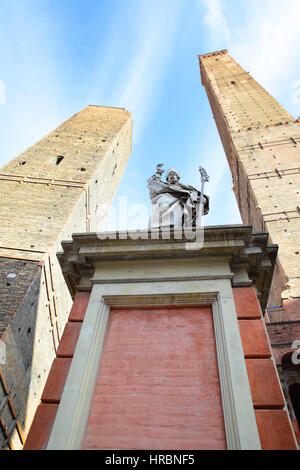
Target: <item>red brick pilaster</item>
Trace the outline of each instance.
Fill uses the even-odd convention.
[[[266,331],[255,289],[251,287],[244,287],[242,288],[234,288],[233,292],[245,358],[250,387],[261,444],[263,450],[297,450],[297,449],[287,412],[284,408],[285,404],[283,395],[267,337]]]

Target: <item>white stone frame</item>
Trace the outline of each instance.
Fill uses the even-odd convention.
[[[47,448],[47,450],[80,450],[85,431],[103,344],[110,307],[148,307],[169,305],[180,306],[210,304],[212,307],[220,382],[227,446],[228,450],[257,450],[261,449],[244,357],[230,279],[225,275],[222,279],[218,278],[205,280],[168,280],[157,282],[151,280],[140,282],[108,282],[104,284],[94,279],[91,295],[72,362]]]

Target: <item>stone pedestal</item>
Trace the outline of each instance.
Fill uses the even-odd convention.
[[[166,239],[164,232],[146,232],[107,234],[74,234],[72,242],[63,243],[64,252],[58,255],[66,281],[75,300],[69,319],[70,324],[80,317],[81,327],[75,341],[70,339],[70,331],[62,339],[61,350],[73,349],[70,368],[61,391],[57,393],[59,404],[54,425],[50,426],[44,445],[49,449],[227,449],[297,448],[270,349],[261,312],[267,301],[277,247],[267,244],[267,233],[253,234],[249,225],[205,227],[203,244],[195,243],[187,233],[181,238],[173,230]],[[285,436],[270,433],[268,425],[271,415],[272,423],[286,428]],[[80,314],[78,304],[91,293],[85,313]],[[44,395],[50,404],[52,390]]]

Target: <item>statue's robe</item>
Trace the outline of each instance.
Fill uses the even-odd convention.
[[[197,226],[196,215],[197,204],[199,204],[201,195],[200,191],[191,186],[181,184],[181,183],[172,184],[164,182],[157,178],[153,177],[147,180],[150,197],[152,204],[152,211],[150,223],[151,228],[166,227],[172,226],[177,227],[193,227]],[[207,214],[209,209],[209,198],[204,195],[203,198],[204,209],[203,214]]]

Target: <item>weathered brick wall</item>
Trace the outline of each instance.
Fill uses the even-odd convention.
[[[217,52],[199,56],[202,80],[203,85],[206,87],[209,83],[226,119],[226,124],[230,132],[234,131],[238,132],[243,129],[254,128],[263,124],[272,125],[282,121],[294,121],[293,117],[262,87],[236,62],[232,59],[227,50]]]
[[[300,321],[299,317],[300,313],[300,299],[290,299],[288,300],[284,300],[281,308],[275,308],[267,309],[268,315],[266,326],[275,359],[277,364],[280,364],[282,357],[288,353],[292,353],[297,350],[293,346],[294,341],[300,341]]]
[[[240,66],[234,61],[226,51],[221,52],[200,56],[200,65],[203,85],[205,86],[220,135],[233,177],[233,185],[243,222],[252,224],[255,231],[264,230],[269,231],[270,241],[279,245],[278,260],[269,299],[269,305],[280,305],[282,290],[287,289],[283,296],[285,298],[300,298],[299,249],[300,221],[300,124]]]
[[[0,338],[2,337],[10,321],[27,291],[37,274],[41,269],[37,262],[0,257]]]
[[[54,350],[49,334],[51,326],[49,316],[44,319],[46,326],[44,336],[49,340],[48,344],[41,335],[37,334],[37,315],[41,290],[42,267],[37,264],[25,261],[27,267],[31,268],[31,273],[27,268],[27,272],[31,274],[27,279],[30,283],[26,285],[25,278],[21,275],[25,274],[21,268],[14,283],[6,288],[10,290],[11,298],[15,301],[1,338],[6,346],[6,358],[5,363],[1,365],[2,375],[7,391],[1,384],[0,391],[0,400],[6,396],[11,399],[13,410],[17,416],[18,424],[25,437],[31,411],[39,396],[37,393],[47,371],[48,362]],[[2,415],[3,425],[9,430],[16,417],[6,402]],[[10,445],[15,449],[22,449],[22,441],[15,427],[10,436]],[[23,261],[11,260],[11,267],[16,268],[16,264]],[[33,365],[35,361],[40,361],[40,366],[36,371]],[[3,432],[0,441],[2,445],[7,436]],[[35,351],[41,348],[40,357],[36,357]],[[14,289],[21,295],[14,297]],[[5,302],[3,306],[5,312]]]
[[[71,363],[86,310],[89,300],[90,292],[77,292],[60,342],[59,347],[56,353],[56,357],[53,361],[41,398],[41,402],[37,409],[28,435],[25,443],[24,450],[44,450],[47,446],[50,435],[62,394]]]
[[[0,307],[2,334],[6,344],[8,357],[14,361],[2,367],[7,383],[15,390],[13,402],[19,413],[19,419],[25,435],[29,428],[42,391],[72,304],[56,255],[61,249],[61,241],[71,238],[72,233],[100,229],[105,214],[98,218],[97,209],[101,203],[110,204],[120,180],[131,151],[132,122],[130,113],[123,109],[94,106],[88,106],[10,162],[0,169],[0,212],[1,222],[0,245],[0,260],[7,260],[2,263],[1,278],[5,284],[7,263],[16,269],[17,260],[28,263],[28,275],[26,281],[23,273],[17,276],[11,286],[3,285],[4,290],[0,288]],[[24,336],[20,335],[20,324],[27,324],[30,329],[30,341],[23,341]],[[36,298],[28,298],[24,304],[26,293],[35,292],[38,283],[38,294]],[[40,267],[38,276],[29,270],[29,265]],[[14,315],[7,315],[6,306],[14,311]],[[35,310],[32,316],[30,308],[32,302]],[[6,437],[0,434],[0,445]],[[8,296],[8,287],[13,295]],[[29,358],[24,366],[24,357]]]

